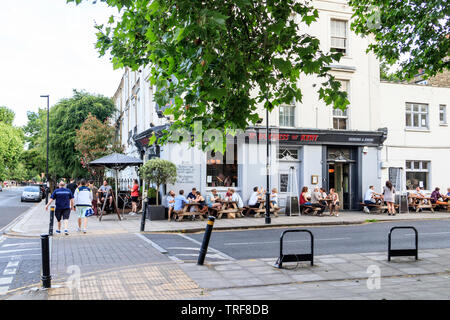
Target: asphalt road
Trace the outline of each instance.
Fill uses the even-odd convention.
[[[4,188],[2,192],[0,192],[0,230],[2,229],[24,212],[36,203],[30,202],[21,202],[20,200],[23,189],[21,186],[17,188]]]
[[[421,249],[444,248],[450,247],[450,220],[441,220],[437,221],[407,221],[390,223],[373,223],[364,225],[342,226],[308,227],[314,236],[314,255],[380,252],[387,252],[388,242],[388,234],[392,226],[413,226],[419,231],[419,257]],[[214,261],[229,259],[273,258],[278,257],[280,248],[280,236],[283,231],[290,228],[276,228],[272,229],[247,230],[243,231],[213,232],[210,240],[207,259]],[[146,234],[145,236],[159,246],[167,251],[168,255],[183,260],[196,260],[203,237],[203,233],[197,234]],[[309,235],[305,233],[288,233],[284,239],[284,253],[308,253],[310,249]],[[397,229],[392,233],[392,249],[405,249],[414,248],[414,230]]]

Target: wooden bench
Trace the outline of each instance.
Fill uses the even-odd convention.
[[[378,214],[380,214],[387,211],[388,210],[388,206],[384,204],[367,204],[362,202],[358,203],[363,207],[374,208],[376,208],[378,212]],[[394,204],[394,209],[395,207],[396,212],[398,212],[399,205],[398,204]],[[371,211],[370,209],[369,211]]]
[[[316,213],[322,209],[319,207],[315,207],[311,205],[300,205],[300,209],[301,215],[308,215],[307,211],[311,211],[313,215],[318,214]]]
[[[408,207],[411,208],[416,211],[416,213],[420,211],[422,209],[428,209],[432,212],[434,213],[434,208],[430,198],[424,198],[424,199],[413,197],[408,197]],[[427,203],[424,203],[424,200],[427,200]],[[415,202],[419,199],[419,203]]]
[[[182,210],[174,210],[172,215],[176,216],[175,220],[178,221],[182,221],[185,216],[198,216],[201,220],[205,220],[208,210],[208,208],[205,204],[204,207],[200,210],[199,211],[198,208],[199,204],[193,203],[188,203],[190,204],[185,204],[185,205]],[[190,211],[190,208],[193,207],[193,206],[197,208],[197,210],[193,211]]]

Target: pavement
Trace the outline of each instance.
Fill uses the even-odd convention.
[[[141,216],[125,216],[125,220],[119,221],[116,214],[104,216],[101,222],[95,217],[89,218],[88,234],[76,233],[76,216],[71,214],[69,236],[55,234],[51,239],[51,262],[52,288],[42,290],[39,279],[29,285],[6,292],[0,299],[21,300],[150,300],[249,300],[310,299],[319,300],[352,299],[356,300],[401,299],[439,299],[448,300],[450,296],[450,248],[420,250],[418,261],[411,257],[394,257],[391,262],[387,262],[387,252],[325,255],[315,256],[314,266],[304,263],[287,263],[281,270],[273,265],[278,257],[259,259],[228,260],[213,262],[206,260],[202,267],[192,262],[181,261],[169,255],[139,232]],[[289,226],[311,226],[343,224],[361,224],[373,221],[402,221],[436,219],[450,219],[450,213],[422,213],[400,214],[393,216],[370,214],[359,212],[341,212],[339,217],[291,216],[272,217],[272,225],[265,225],[264,217],[215,220],[214,229],[227,230]],[[39,203],[3,231],[5,237],[35,237],[48,232],[49,213],[44,211],[44,203]],[[194,221],[172,222],[147,220],[145,233],[177,232],[183,233],[204,231],[207,221]]]

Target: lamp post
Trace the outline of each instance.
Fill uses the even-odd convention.
[[[46,194],[46,202],[44,203],[48,204],[48,198],[49,178],[49,169],[48,171],[49,165],[49,95],[42,95],[39,97],[46,98],[47,98],[47,146],[46,165],[46,181],[47,185]]]
[[[266,205],[265,220],[265,224],[271,224],[270,209],[270,201],[269,182],[270,184],[269,177],[270,172],[269,145],[269,112],[267,108],[266,110]]]

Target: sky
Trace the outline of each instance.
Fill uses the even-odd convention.
[[[99,24],[106,23],[111,14],[117,15],[117,11],[101,3],[93,5],[91,0],[84,2],[77,6],[73,3],[66,4],[66,0],[0,0],[0,106],[6,106],[15,112],[14,125],[21,126],[27,124],[27,111],[36,111],[40,108],[47,108],[47,100],[40,95],[50,95],[50,107],[63,98],[68,98],[72,96],[73,89],[84,90],[88,92],[112,97],[119,84],[122,74],[122,70],[114,70],[108,56],[100,58],[98,52],[95,48],[96,36],[95,21]]]

